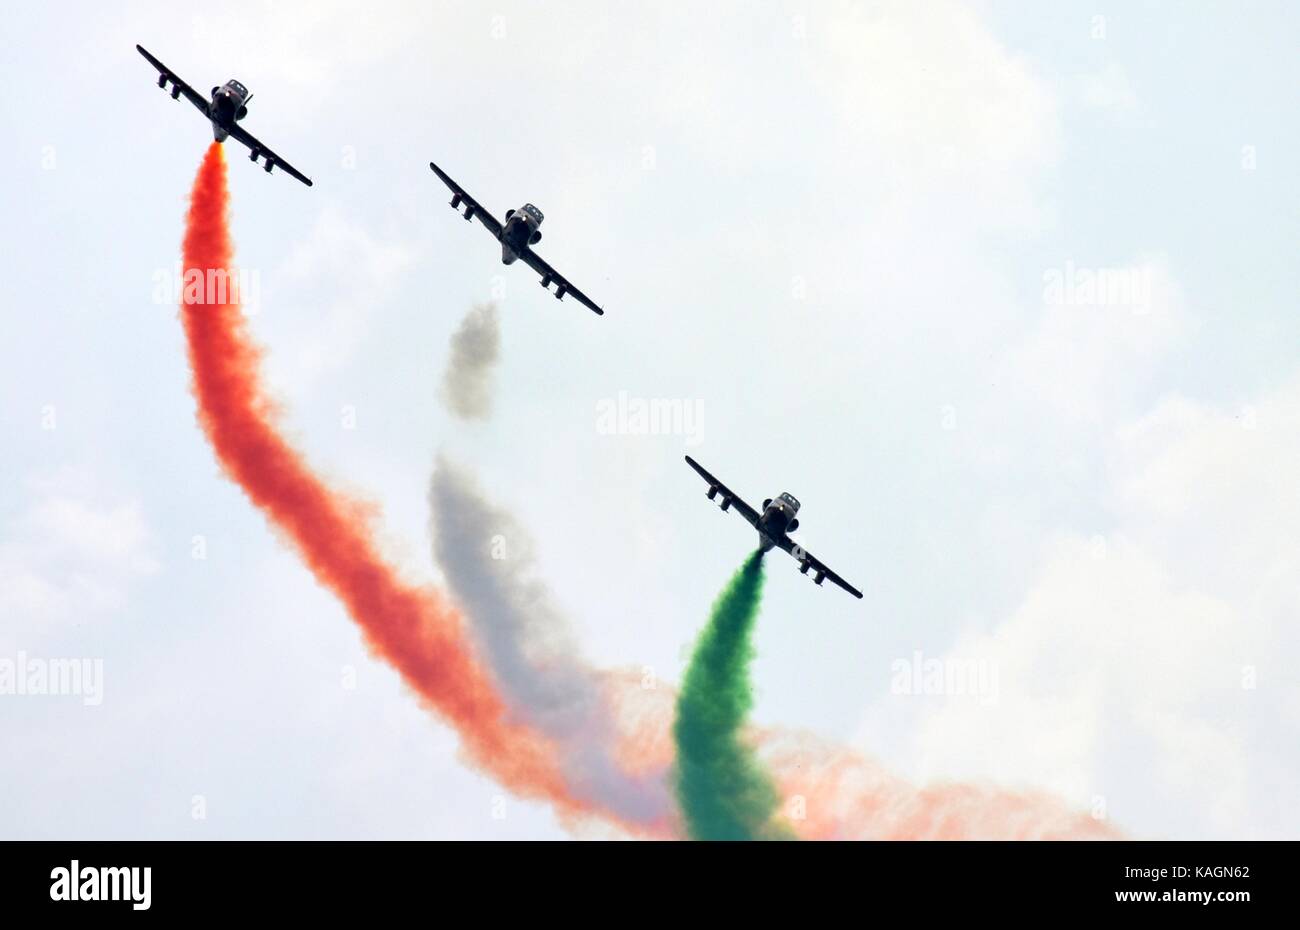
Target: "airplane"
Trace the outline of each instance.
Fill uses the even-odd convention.
[[[469,221],[476,217],[502,245],[502,264],[510,265],[520,258],[541,276],[541,285],[548,290],[553,281],[556,285],[555,298],[560,299],[570,293],[580,302],[598,315],[603,315],[604,311],[541,258],[531,248],[543,238],[539,228],[544,219],[543,212],[528,202],[520,210],[506,210],[504,225],[496,220],[492,213],[484,208],[434,163],[428,165],[453,193],[450,204],[453,209],[459,209],[463,201],[465,205],[464,220]]]
[[[774,499],[764,500],[761,514],[741,499],[688,455],[684,460],[710,485],[706,495],[712,501],[720,491],[722,495],[721,510],[725,512],[734,504],[737,512],[759,532],[760,549],[765,552],[776,546],[791,554],[800,564],[801,573],[807,574],[811,568],[816,572],[814,580],[819,587],[827,578],[860,600],[864,595],[786,535],[798,528],[799,521],[796,515],[800,507],[800,502],[787,492],[783,492]]]
[[[237,124],[247,114],[247,105],[253,96],[239,81],[232,79],[222,86],[212,88],[210,99],[205,98],[183,81],[139,44],[135,46],[144,58],[160,72],[157,83],[158,87],[165,89],[168,82],[172,84],[171,97],[175,100],[182,95],[211,121],[215,140],[220,143],[231,137],[251,149],[250,160],[256,163],[259,157],[265,157],[265,171],[270,174],[277,165],[310,188],[312,181]]]

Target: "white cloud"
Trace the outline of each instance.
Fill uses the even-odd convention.
[[[150,533],[136,501],[104,500],[88,468],[59,470],[53,476],[28,480],[31,497],[23,509],[4,523],[0,554],[0,612],[6,617],[6,633],[11,637],[37,635],[52,622],[84,619],[85,614],[120,608],[134,580],[157,571],[159,565],[150,552]]]
[[[1295,767],[1300,728],[1294,709],[1294,671],[1300,656],[1294,621],[1300,614],[1300,546],[1293,533],[1300,520],[1294,481],[1300,470],[1300,390],[1299,377],[1242,411],[1217,409],[1172,396],[1113,434],[1109,475],[1117,528],[1103,539],[1065,532],[1049,543],[1047,558],[1016,609],[989,630],[972,632],[952,645],[950,656],[991,662],[998,668],[1000,689],[996,706],[951,700],[917,709],[914,747],[923,774],[996,779],[1045,787],[1085,805],[1093,795],[1108,796],[1112,816],[1134,832],[1181,837],[1286,836],[1300,829],[1292,799],[1277,797],[1273,786]]]
[[[1126,70],[1117,62],[1110,62],[1097,72],[1082,75],[1079,79],[1079,95],[1085,106],[1118,114],[1129,114],[1138,110],[1140,105],[1136,92],[1132,86]]]
[[[1154,366],[1191,328],[1184,300],[1162,257],[1150,257],[1124,267],[1085,267],[1069,261],[1043,271],[1043,316],[1028,336],[1006,352],[1006,369],[1013,383],[1061,416],[1098,423],[1125,411],[1116,405],[1132,398]]]
[[[824,40],[824,53],[814,56],[814,65],[831,100],[839,107],[839,116],[861,143],[862,172],[877,172],[898,198],[916,208],[916,197],[937,194],[945,210],[960,214],[954,207],[988,208],[981,219],[1011,225],[1037,221],[1038,212],[1032,187],[1043,169],[1057,162],[1059,139],[1056,98],[1023,57],[1005,47],[970,8],[951,3],[887,3],[875,5],[850,4],[811,24],[810,30]]]
[[[397,289],[399,277],[415,263],[417,247],[398,237],[380,238],[328,207],[321,212],[308,238],[294,247],[275,276],[274,288],[269,287],[261,305],[268,308],[267,326],[279,344],[272,369],[278,388],[291,386],[295,394],[305,393],[323,376],[349,363],[367,334],[371,317],[381,311],[385,300]]]

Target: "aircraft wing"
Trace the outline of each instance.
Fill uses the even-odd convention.
[[[429,167],[448,187],[453,193],[452,206],[457,208],[464,202],[466,210],[466,219],[477,218],[499,241],[502,231],[502,225],[489,210],[485,209],[449,176],[431,161]]]
[[[168,81],[174,85],[173,97],[177,97],[177,92],[184,95],[190,102],[206,115],[209,109],[210,99],[200,94],[178,77],[162,63],[141,46],[137,44],[136,48],[143,57],[160,72],[159,87],[164,86]]]
[[[684,460],[709,484],[711,489],[719,492],[723,495],[724,501],[730,501],[740,515],[756,528],[760,514],[740,498],[688,455]]]
[[[254,162],[259,155],[265,157],[267,165],[271,167],[280,167],[287,173],[308,186],[312,186],[312,181],[237,124],[229,129],[229,136],[252,150]]]
[[[603,315],[604,311],[582,292],[556,271],[543,259],[529,248],[525,248],[520,257],[542,277],[542,285],[549,288],[550,283],[556,283],[555,296],[560,300],[567,294],[571,294],[581,303],[598,315]]]
[[[863,598],[862,592],[855,588],[810,553],[805,550],[797,543],[786,536],[776,542],[779,546],[798,560],[802,565],[807,564],[812,571],[819,573],[824,573],[825,577],[857,598]]]

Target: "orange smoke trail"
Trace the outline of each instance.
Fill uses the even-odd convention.
[[[807,840],[1100,840],[1125,838],[1122,831],[1043,792],[1013,790],[989,784],[945,782],[919,786],[888,771],[874,759],[811,734],[775,727],[750,727],[748,737],[764,767],[771,773],[784,800],[781,815],[799,838]],[[631,771],[668,773],[676,755],[671,733],[676,695],[673,687],[644,688],[641,670],[602,671],[602,693],[619,725],[615,748],[617,757]]]
[[[181,309],[200,422],[223,469],[295,547],[319,582],[338,596],[353,619],[360,625],[371,648],[395,668],[426,704],[458,729],[469,757],[517,795],[551,801],[563,816],[584,814],[565,789],[552,746],[530,730],[510,721],[506,708],[487,675],[469,651],[459,615],[432,590],[403,583],[379,554],[369,523],[370,509],[329,489],[278,432],[272,403],[266,398],[258,377],[259,350],[250,343],[236,295],[194,304],[189,294]],[[233,248],[227,224],[228,193],[223,146],[214,142],[207,151],[193,186],[183,245],[184,279],[232,268]]]

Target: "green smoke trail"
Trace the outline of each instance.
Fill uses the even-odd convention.
[[[777,791],[751,749],[742,743],[740,731],[753,702],[748,668],[755,651],[750,640],[760,601],[764,579],[762,552],[754,552],[736,572],[713,605],[708,624],[698,640],[677,701],[674,734],[677,750],[675,778],[678,801],[690,836],[699,840],[789,839],[793,835],[775,816],[780,800]]]

